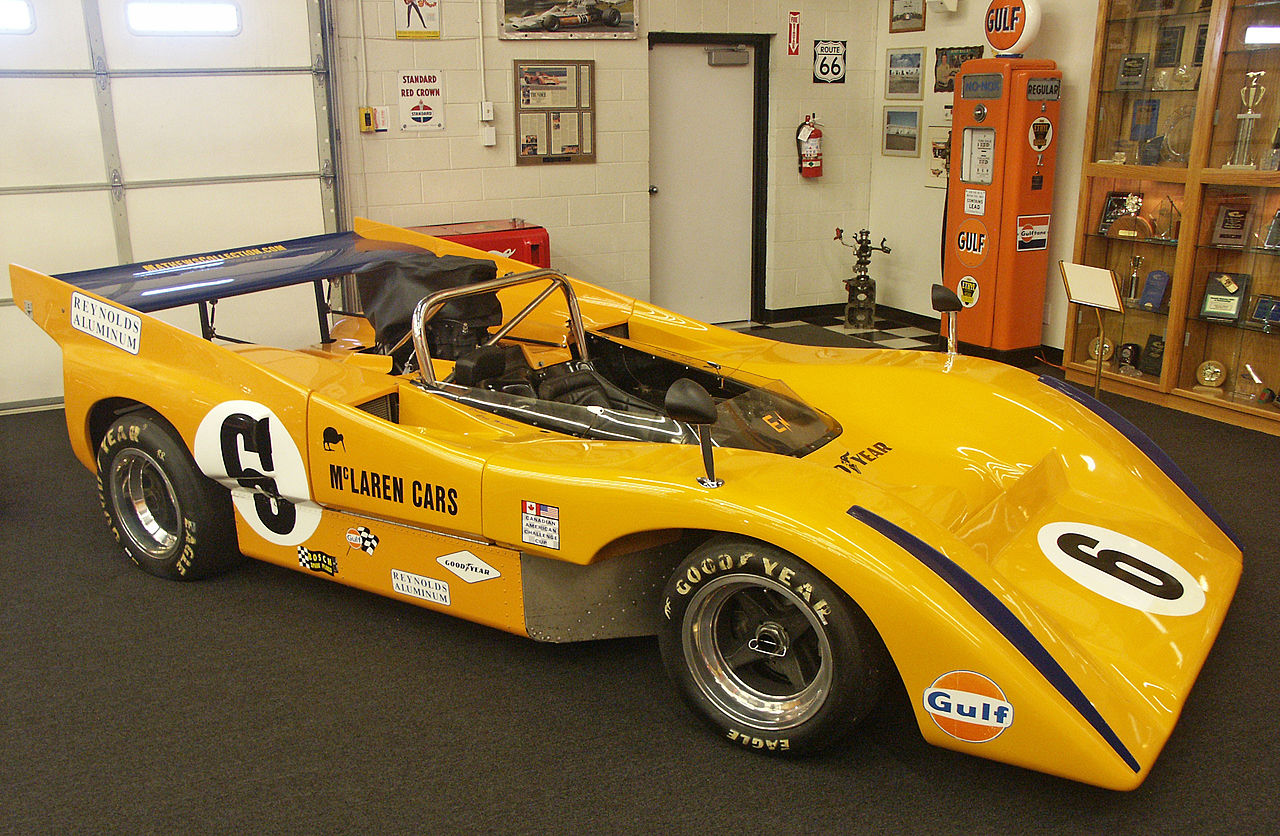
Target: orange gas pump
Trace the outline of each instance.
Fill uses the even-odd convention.
[[[1052,60],[1032,60],[1008,54],[964,62],[956,76],[943,274],[945,286],[957,293],[963,305],[957,326],[966,346],[977,347],[979,353],[1016,363],[1030,363],[1041,344],[1042,319],[1045,296],[1062,76]],[[992,0],[985,18],[988,41],[999,51],[1010,52],[1024,47],[1040,17],[1033,0]]]

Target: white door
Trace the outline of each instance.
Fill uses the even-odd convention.
[[[0,292],[0,409],[59,403],[62,391],[59,350],[12,305],[8,271],[10,262],[53,274],[337,231],[322,4],[317,0],[235,0],[239,31],[217,35],[161,35],[140,33],[126,17],[126,0],[24,0],[32,22],[30,31],[0,35],[0,111],[8,115],[0,124]],[[247,308],[243,300],[228,300],[217,307],[218,331],[242,338],[294,344],[316,341],[315,316],[297,317],[297,308],[314,309],[310,287],[277,290],[274,305]],[[160,314],[165,319],[198,333],[199,314],[194,307]]]
[[[650,299],[657,305],[715,324],[749,319],[751,308],[751,240],[752,220],[754,67],[750,66],[709,66],[704,44],[655,44],[650,51],[650,158],[651,188]]]

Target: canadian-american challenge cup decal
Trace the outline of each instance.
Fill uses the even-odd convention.
[[[299,449],[281,421],[268,407],[252,401],[230,401],[216,405],[203,418],[196,432],[194,451],[196,463],[207,476],[230,488],[234,507],[254,531],[268,542],[285,546],[299,546],[316,531],[321,518],[321,508],[311,500],[306,469]]]
[[[939,728],[952,737],[971,743],[983,743],[995,739],[1014,723],[1014,708],[994,681],[983,675],[969,671],[952,671],[937,678],[923,695],[924,707]]]

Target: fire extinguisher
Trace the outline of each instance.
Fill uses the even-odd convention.
[[[822,131],[816,120],[816,114],[805,115],[804,122],[799,125],[796,135],[798,155],[799,172],[802,177],[811,178],[821,177],[823,173],[823,167],[821,141],[823,136]]]

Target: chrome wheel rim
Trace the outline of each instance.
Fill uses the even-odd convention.
[[[798,726],[818,714],[831,690],[833,661],[829,636],[814,614],[791,589],[770,579],[747,575],[726,575],[711,580],[693,596],[684,619],[684,656],[694,682],[704,696],[735,721],[758,731],[778,731]]]
[[[153,457],[141,450],[130,448],[117,455],[112,465],[110,476],[115,514],[124,535],[132,546],[147,556],[162,560],[171,557],[176,551],[180,540],[182,521],[181,507],[175,490],[164,470]]]

